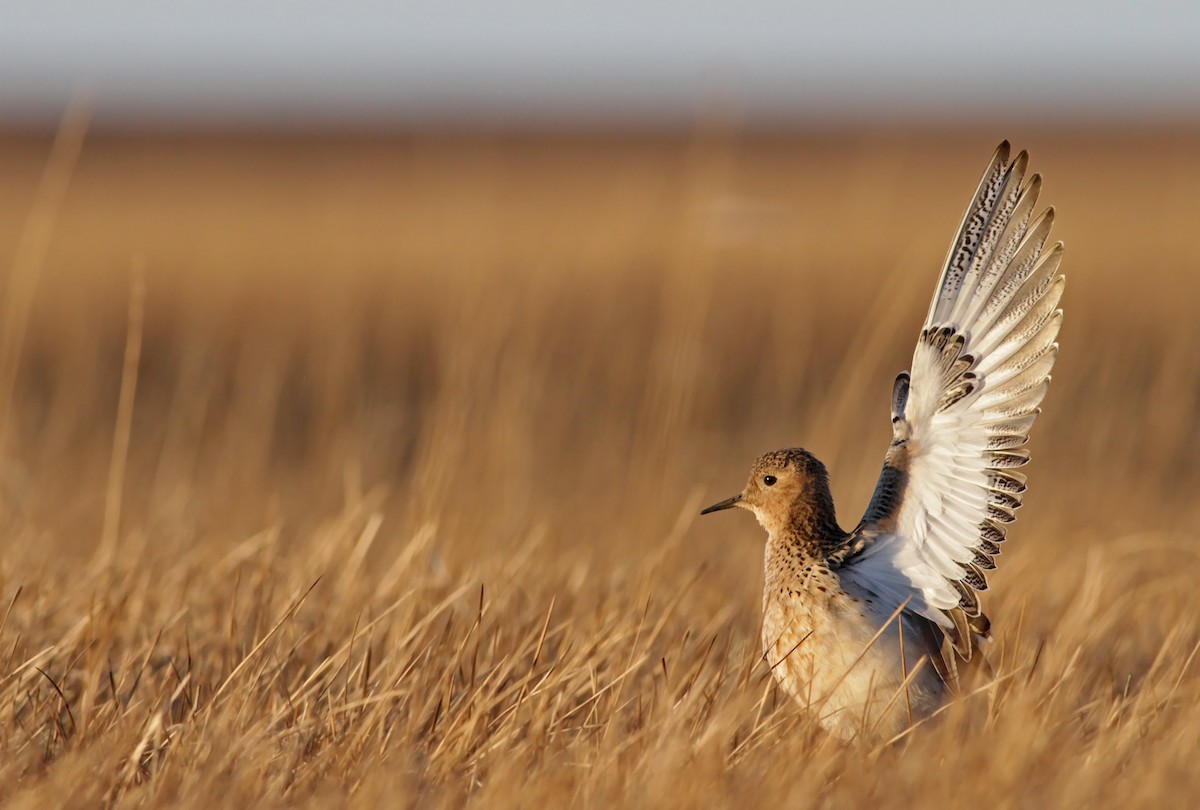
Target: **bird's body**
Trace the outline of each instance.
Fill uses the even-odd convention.
[[[1007,142],[994,155],[950,250],[914,354],[912,369],[896,378],[892,398],[893,436],[874,495],[860,523],[850,533],[839,528],[824,466],[806,450],[778,450],[758,458],[743,493],[706,509],[705,513],[735,506],[750,509],[767,532],[762,629],[764,656],[781,688],[839,737],[892,735],[938,708],[960,685],[960,664],[979,664],[978,649],[991,627],[977,599],[1026,486],[1024,476],[1012,470],[1029,460],[1022,449],[1046,392],[1057,346],[1063,278],[1057,274],[1062,244],[1045,247],[1053,211],[1032,215],[1041,183],[1037,174],[1025,181],[1026,153],[1010,161]]]
[[[943,701],[948,687],[928,661],[928,633],[919,617],[894,614],[871,593],[843,580],[825,559],[816,559],[796,549],[791,537],[771,537],[767,544],[762,633],[764,657],[783,690],[818,717],[822,724],[842,738],[851,738],[864,729],[890,737],[915,719],[926,715]]]

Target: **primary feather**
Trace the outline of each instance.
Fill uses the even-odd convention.
[[[892,400],[893,438],[875,494],[858,528],[848,538],[840,575],[891,604],[936,623],[961,658],[970,659],[976,636],[988,632],[977,592],[987,589],[987,577],[1025,489],[1025,477],[1014,470],[1029,460],[1023,446],[1048,388],[1062,313],[1057,307],[1066,280],[1058,272],[1062,243],[1046,246],[1054,210],[1033,216],[1041,185],[1038,174],[1025,179],[1028,157],[1023,151],[1010,161],[1007,141],[995,151],[952,243],[913,356],[911,371],[897,377]]]

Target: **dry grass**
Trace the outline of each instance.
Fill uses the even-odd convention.
[[[889,748],[846,749],[824,738],[776,694],[757,651],[760,530],[741,515],[695,520],[699,506],[736,491],[757,452],[802,443],[830,464],[845,525],[858,518],[887,445],[890,380],[905,364],[946,244],[995,137],[746,138],[714,133],[686,139],[413,138],[309,141],[95,139],[87,144],[62,199],[35,206],[49,141],[11,137],[0,143],[0,256],[14,274],[3,287],[23,341],[6,418],[0,582],[0,801],[7,806],[259,806],[346,802],[361,806],[718,805],[987,805],[1194,804],[1200,796],[1200,669],[1192,658],[1200,639],[1199,348],[1196,136],[1081,137],[1036,133],[1017,141],[1033,148],[1068,247],[1063,351],[1043,420],[1035,431],[1030,496],[989,594],[1002,682]],[[146,276],[143,337],[125,346],[134,268]]]

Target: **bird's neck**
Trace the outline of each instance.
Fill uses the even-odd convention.
[[[787,521],[776,529],[779,542],[792,545],[805,555],[815,558],[824,558],[839,547],[845,536],[837,521],[836,512],[831,493],[826,483],[818,482],[794,503]]]

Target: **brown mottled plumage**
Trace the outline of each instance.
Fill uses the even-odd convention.
[[[998,148],[974,196],[950,250],[914,353],[912,370],[896,377],[892,398],[893,437],[870,505],[857,527],[849,533],[839,528],[824,465],[804,449],[778,450],[758,458],[742,493],[705,509],[704,513],[735,507],[751,510],[766,531],[763,641],[765,658],[783,689],[839,737],[891,735],[937,708],[959,687],[960,663],[980,665],[979,648],[991,626],[978,600],[1025,489],[1025,477],[1013,470],[1029,459],[1023,446],[1048,388],[1062,312],[1056,308],[1065,282],[1058,273],[1062,244],[1045,247],[1054,211],[1033,214],[1041,183],[1037,174],[1025,180],[1026,152],[1010,161],[1007,141]]]
[[[875,731],[893,735],[907,723],[914,710],[923,715],[942,699],[946,683],[921,659],[940,654],[927,620],[911,615],[889,623],[891,611],[872,594],[842,582],[837,572],[851,536],[839,527],[824,465],[806,450],[795,448],[769,452],[755,461],[747,485],[741,494],[706,509],[705,513],[734,506],[751,510],[767,533],[762,633],[765,659],[783,688],[804,706],[816,712],[823,725],[847,740],[859,733],[865,723]],[[902,631],[904,635],[905,664],[899,667]],[[907,694],[897,699],[908,672]]]

